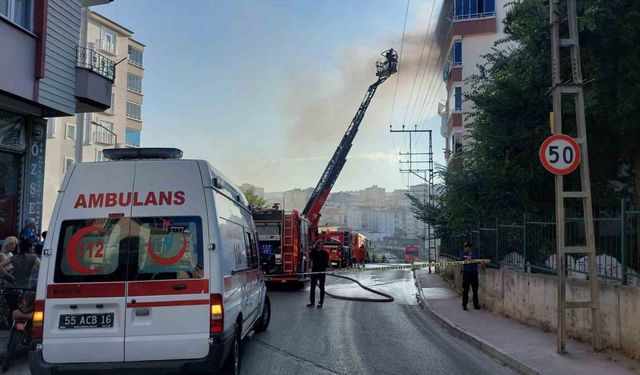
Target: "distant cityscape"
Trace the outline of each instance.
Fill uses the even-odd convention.
[[[321,226],[344,226],[363,233],[372,241],[380,243],[393,241],[399,245],[405,243],[414,243],[421,246],[424,230],[424,224],[417,220],[411,210],[411,202],[407,193],[423,200],[428,185],[420,184],[403,189],[388,191],[376,185],[357,191],[344,191],[331,193],[322,210],[320,222]],[[242,184],[241,189],[253,188],[256,194],[265,199],[269,207],[276,203],[286,210],[297,210],[302,211],[313,191],[313,188],[302,189],[298,188],[282,192],[265,192],[263,188],[257,187],[250,184]]]

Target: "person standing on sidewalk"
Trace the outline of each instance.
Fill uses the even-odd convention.
[[[318,240],[312,249],[309,256],[311,263],[311,272],[313,273],[310,275],[311,281],[310,302],[306,307],[313,307],[315,304],[315,292],[316,286],[319,281],[320,293],[320,299],[317,308],[322,308],[324,299],[326,274],[323,273],[319,274],[312,274],[317,272],[325,272],[330,263],[329,262],[329,254],[324,250],[323,246],[324,242],[322,240]]]
[[[473,301],[474,309],[479,310],[480,306],[478,292],[479,285],[478,268],[478,263],[471,263],[469,264],[464,264],[462,268],[463,280],[462,284],[463,288],[462,305],[464,310],[466,311],[468,302],[469,288],[471,287],[473,294]],[[480,258],[479,253],[473,250],[471,242],[465,242],[463,252],[459,255],[459,260],[464,261],[469,261]]]

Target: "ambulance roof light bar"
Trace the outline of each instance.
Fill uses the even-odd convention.
[[[180,149],[174,148],[113,148],[111,149],[104,149],[103,153],[106,158],[113,161],[118,160],[150,159],[182,159],[183,153]]]

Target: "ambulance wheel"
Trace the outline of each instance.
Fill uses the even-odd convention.
[[[268,296],[265,296],[265,299],[263,305],[262,313],[257,322],[256,321],[255,330],[257,332],[262,332],[266,330],[269,324],[271,315],[270,300]]]
[[[241,330],[239,326],[234,336],[232,346],[224,364],[222,370],[221,374],[228,375],[240,375],[241,357]]]

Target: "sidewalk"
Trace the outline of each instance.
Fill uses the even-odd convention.
[[[430,274],[425,270],[416,270],[417,285],[422,290],[421,303],[426,311],[452,333],[475,346],[500,361],[526,374],[573,375],[577,374],[610,375],[640,375],[640,363],[632,360],[618,353],[607,351],[600,353],[594,353],[589,344],[571,340],[567,341],[567,355],[556,354],[556,335],[534,327],[530,327],[484,310],[476,310],[462,311],[461,298],[438,274]]]

